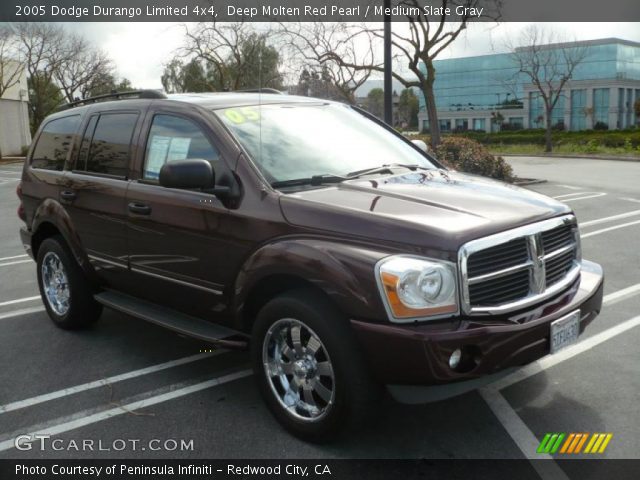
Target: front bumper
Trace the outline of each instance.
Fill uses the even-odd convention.
[[[416,325],[403,325],[381,324],[352,320],[352,326],[376,378],[385,384],[422,385],[435,385],[474,379],[511,367],[529,363],[549,353],[550,349],[550,324],[562,316],[579,309],[581,313],[580,334],[599,313],[602,305],[604,274],[599,264],[583,260],[580,275],[574,284],[565,292],[538,305],[502,316],[468,317]],[[454,370],[449,367],[449,357],[454,350],[464,347],[466,352],[473,352],[473,362],[466,364],[463,369]]]

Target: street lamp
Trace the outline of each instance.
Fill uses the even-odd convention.
[[[383,38],[384,60],[384,118],[385,122],[392,127],[392,62],[391,39],[391,23],[390,8],[391,0],[384,0],[384,7],[385,11],[384,20],[384,34]]]

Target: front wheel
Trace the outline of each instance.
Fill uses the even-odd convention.
[[[260,312],[253,329],[252,359],[262,395],[273,414],[285,428],[297,436],[309,441],[322,441],[330,439],[346,427],[357,427],[368,419],[382,389],[372,379],[348,324],[348,320],[319,293],[311,290],[300,290],[282,295],[268,302]]]

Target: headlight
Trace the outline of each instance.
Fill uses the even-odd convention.
[[[447,262],[399,255],[389,257],[380,261],[376,268],[377,279],[385,305],[392,321],[410,321],[427,317],[439,317],[458,313],[457,294],[457,278],[455,265]]]

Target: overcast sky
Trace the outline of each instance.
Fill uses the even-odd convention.
[[[68,23],[66,27],[82,32],[85,36],[107,52],[115,62],[119,76],[128,78],[136,88],[161,88],[160,78],[164,64],[168,62],[182,43],[184,29],[180,24],[170,23],[128,23]],[[471,23],[467,31],[447,50],[438,58],[449,58],[503,52],[508,39],[518,35],[519,31],[529,24],[519,23],[510,23],[494,24],[485,22]],[[613,37],[640,42],[640,23],[558,23],[544,25],[555,30],[566,38],[582,40]],[[402,24],[394,23],[393,28],[402,28]]]

